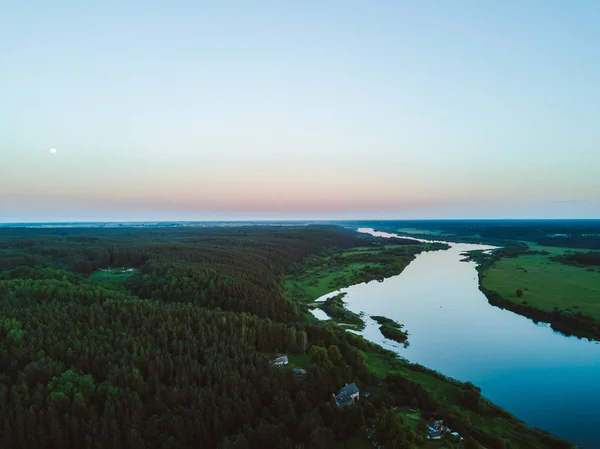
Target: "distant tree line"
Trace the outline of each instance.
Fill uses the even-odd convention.
[[[579,252],[572,254],[565,254],[558,256],[552,257],[551,260],[563,263],[568,265],[581,266],[600,266],[600,252]]]

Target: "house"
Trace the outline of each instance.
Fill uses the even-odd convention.
[[[279,367],[280,366],[288,364],[288,357],[285,355],[278,357],[275,359],[271,361],[271,365]]]
[[[359,399],[360,394],[359,389],[355,383],[347,384],[339,390],[338,394],[333,396],[337,407],[341,407],[347,405],[352,404]]]
[[[444,426],[443,425],[443,420],[435,420],[434,418],[430,418],[427,422],[428,428],[432,431],[443,431]]]
[[[434,432],[430,432],[428,436],[428,439],[437,440],[441,439],[443,437],[444,433],[441,431],[432,431]]]
[[[441,439],[447,430],[447,429],[443,424],[443,420],[436,420],[431,418],[427,421],[428,431],[428,439]]]

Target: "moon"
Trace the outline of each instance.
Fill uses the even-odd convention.
[[[56,149],[55,148],[51,148],[50,151],[50,153],[55,154],[56,153]]]

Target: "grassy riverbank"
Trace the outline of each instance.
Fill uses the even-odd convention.
[[[376,229],[428,239],[437,238],[455,242],[490,244],[502,247],[490,256],[477,251],[467,258],[478,262],[480,288],[492,305],[510,310],[539,322],[549,322],[555,330],[569,335],[600,340],[600,250],[600,221],[563,220],[559,221],[512,220],[460,220],[454,221],[408,222],[385,222],[376,225]]]
[[[505,308],[528,317],[536,321],[549,322],[553,328],[566,334],[587,338],[600,339],[600,274],[597,270],[563,263],[558,259],[573,252],[567,248],[547,247],[532,245],[531,248],[521,247],[516,254],[509,254],[505,251],[498,251],[490,256],[481,255],[479,268],[480,288],[486,295],[490,303],[501,308]]]
[[[427,368],[400,360],[394,353],[380,349],[365,351],[368,366],[372,373],[383,381],[378,392],[383,407],[398,408],[411,408],[411,420],[415,421],[416,415],[420,414],[423,419],[433,417],[444,420],[445,424],[466,437],[465,442],[470,436],[486,448],[571,448],[570,443],[553,437],[546,433],[529,427],[505,410],[496,406],[482,396],[479,389],[471,384],[455,381]],[[450,447],[446,444],[439,447]]]
[[[572,444],[539,430],[530,428],[507,411],[493,404],[481,395],[480,389],[468,382],[460,382],[417,364],[413,364],[401,359],[393,352],[353,335],[351,339],[353,346],[360,350],[373,379],[358,385],[362,393],[370,392],[369,398],[360,400],[357,404],[367,418],[366,432],[375,438],[383,415],[390,409],[398,419],[397,425],[404,428],[403,432],[413,443],[410,447],[441,448],[456,448],[471,447],[497,449],[571,449]],[[426,439],[427,432],[425,422],[428,418],[443,419],[445,424],[462,436],[465,440],[452,442],[448,440],[434,441]],[[366,449],[371,446],[358,433],[352,441],[353,447]],[[375,432],[371,432],[370,423],[376,426]]]
[[[315,303],[314,300],[334,291],[359,283],[380,280],[400,274],[409,263],[420,253],[424,251],[445,249],[449,246],[442,244],[426,244],[408,240],[394,239],[395,244],[385,245],[359,246],[337,251],[326,251],[318,255],[311,255],[297,265],[291,274],[287,276],[284,282],[284,290],[288,296],[303,308],[308,321],[314,323],[316,319],[308,312],[308,308],[319,308],[326,312],[332,320],[354,330],[360,330],[364,328],[364,323],[361,317],[349,311],[345,307],[342,299],[343,295],[332,298],[328,301]]]
[[[359,283],[375,280],[381,280],[401,273],[404,268],[413,260],[416,255],[423,251],[448,248],[444,244],[423,244],[416,242],[405,241],[407,244],[401,245],[395,244],[382,246],[360,247],[310,257],[297,267],[293,274],[286,279],[285,287],[293,299],[300,301],[311,301],[333,291]]]
[[[600,321],[600,274],[597,270],[589,271],[584,268],[566,265],[559,262],[552,261],[547,255],[535,254],[520,256],[516,258],[503,258],[485,271],[483,286],[499,293],[505,298],[518,303],[526,302],[532,306],[547,311],[552,311],[556,309],[569,310],[591,316]],[[517,296],[517,290],[521,290],[521,296]]]
[[[352,329],[359,330],[364,329],[364,322],[361,316],[352,312],[345,308],[345,304],[343,300],[347,293],[341,293],[316,304],[317,306],[323,310],[329,317],[338,322],[350,325]]]
[[[363,411],[366,422],[365,433],[373,439],[365,438],[359,433],[345,443],[344,447],[366,448],[371,447],[371,441],[378,437],[378,428],[387,410],[393,411],[398,426],[411,443],[410,447],[445,448],[479,447],[505,449],[510,448],[531,449],[570,448],[572,444],[529,427],[506,411],[492,404],[480,394],[480,390],[469,383],[458,382],[439,373],[401,359],[394,352],[388,351],[352,333],[344,332],[351,344],[359,351],[372,378],[359,384],[361,392],[370,391],[370,398],[359,401],[358,405]],[[378,252],[370,248],[349,250],[337,257],[312,258],[287,280],[288,294],[300,301],[309,301],[335,287],[334,285],[323,284],[319,274],[332,280],[329,263],[336,261],[333,265],[338,273],[348,273],[346,264],[356,263],[352,258],[353,254],[359,253],[373,257]],[[444,420],[445,424],[465,438],[462,442],[436,441],[426,440],[425,420],[432,417]],[[403,333],[401,325],[385,317],[373,316],[384,329]],[[335,329],[336,325],[329,323],[316,323],[317,326]],[[343,307],[342,297],[335,297],[331,302]],[[326,286],[317,293],[313,288]],[[353,277],[348,277],[343,282],[348,282]],[[338,326],[336,332],[343,332]],[[347,317],[343,317],[341,321],[347,321]],[[382,441],[376,440],[380,444],[386,444]],[[309,263],[319,264],[313,267]],[[405,410],[410,410],[409,417]]]

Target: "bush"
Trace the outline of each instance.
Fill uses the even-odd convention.
[[[476,440],[472,438],[468,438],[465,442],[465,449],[479,449],[479,446]]]

